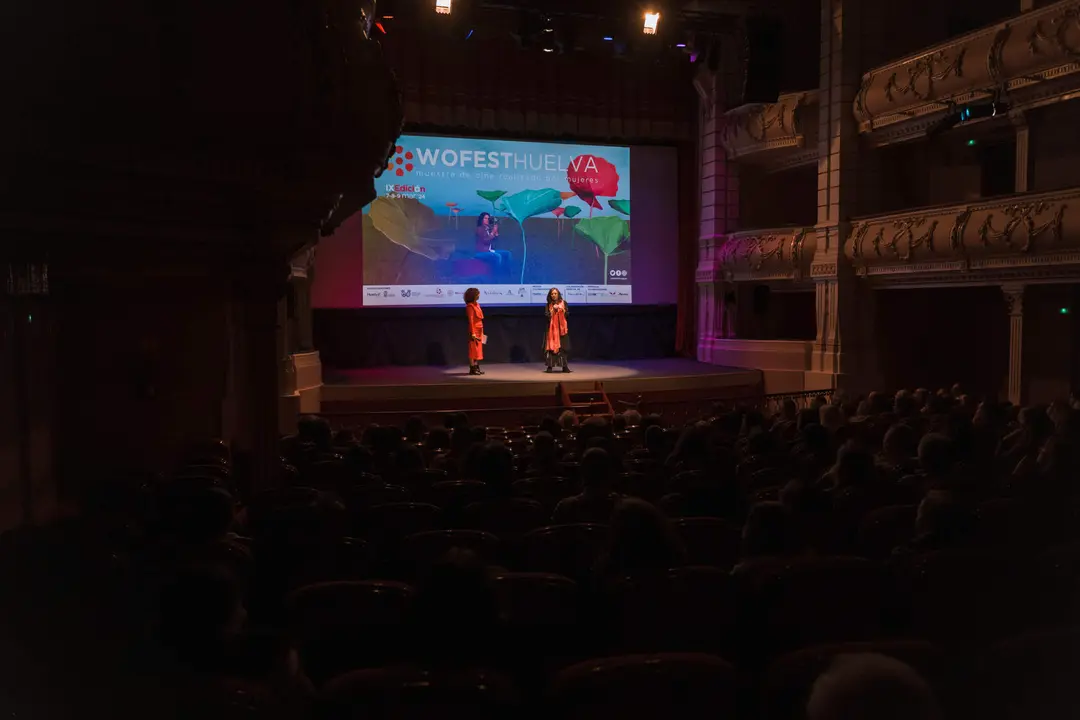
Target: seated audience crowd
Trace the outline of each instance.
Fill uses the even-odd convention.
[[[108,713],[110,717],[444,717],[454,713],[507,717],[684,717],[837,720],[1070,717],[1080,709],[1070,678],[1080,650],[1076,629],[1080,554],[1080,409],[1065,402],[1046,408],[977,401],[954,389],[817,398],[803,408],[785,399],[774,414],[744,407],[715,407],[712,416],[679,428],[639,411],[580,420],[570,415],[516,428],[475,427],[460,413],[434,428],[413,417],[402,428],[374,425],[352,432],[317,417],[303,418],[297,435],[282,439],[279,483],[252,491],[244,462],[220,442],[200,444],[167,476],[143,477],[105,468],[88,475],[80,514],[45,526],[19,528],[0,537],[5,627],[0,705],[13,717],[62,718]]]

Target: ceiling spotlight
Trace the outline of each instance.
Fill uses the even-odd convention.
[[[647,35],[656,35],[660,17],[660,12],[645,12],[644,14],[643,33]]]
[[[435,0],[435,7],[436,13],[447,15],[451,14],[452,8],[452,0]]]
[[[554,27],[550,18],[545,17],[543,21],[543,27],[541,31],[539,40],[542,51],[548,53],[554,53],[558,48],[558,44]]]

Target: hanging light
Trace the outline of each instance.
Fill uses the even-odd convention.
[[[650,12],[646,11],[644,14],[643,33],[647,35],[656,35],[660,17],[660,12]]]
[[[435,0],[435,9],[437,13],[447,15],[451,14],[452,8],[452,0]]]

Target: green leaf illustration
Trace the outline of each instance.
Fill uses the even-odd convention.
[[[400,246],[415,254],[434,260],[447,257],[453,246],[453,241],[438,237],[441,224],[437,220],[433,210],[419,201],[411,198],[395,198],[377,197],[370,206],[368,215],[374,228],[391,242]]]
[[[517,221],[521,229],[523,246],[521,278],[519,283],[524,284],[525,268],[527,256],[527,244],[524,226],[524,221],[528,218],[548,213],[562,205],[562,199],[560,193],[553,189],[526,190],[501,198],[498,206]]]
[[[616,216],[604,216],[586,219],[579,222],[575,227],[575,232],[580,234],[594,244],[604,256],[604,283],[607,283],[608,271],[608,260],[630,236],[629,222],[623,218]]]
[[[576,206],[567,206],[565,209],[564,216],[565,218],[572,219],[581,213],[581,208]],[[575,245],[574,240],[575,235],[571,233],[571,248],[573,249]]]
[[[630,199],[609,199],[608,202],[609,207],[610,207],[618,212],[628,216],[630,215]]]
[[[502,198],[500,205],[505,209],[508,214],[520,223],[531,217],[547,213],[556,208],[560,207],[562,200],[558,191],[551,189],[543,189],[541,190],[524,190],[509,196]]]
[[[496,201],[498,200],[508,192],[504,190],[477,190],[476,194],[483,199],[491,203],[493,208],[493,212],[496,210],[495,205]]]

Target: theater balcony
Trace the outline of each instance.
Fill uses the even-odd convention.
[[[799,227],[744,231],[727,235],[716,254],[715,267],[724,280],[735,282],[753,281],[764,282],[809,280],[811,264],[816,250],[816,236],[812,227]]]
[[[719,140],[731,160],[744,164],[759,165],[772,172],[817,163],[818,107],[818,91],[808,91],[782,94],[775,103],[743,105],[727,112],[723,116]]]
[[[698,291],[706,294],[700,303],[698,357],[704,361],[722,365],[761,368],[767,393],[799,392],[830,387],[828,380],[817,377],[811,372],[810,358],[816,330],[814,285],[811,279],[811,268],[817,249],[817,237],[813,227],[788,227],[745,231],[728,234],[702,247],[697,273]]]
[[[1080,279],[1080,187],[1061,191],[1000,197],[968,204],[940,206],[854,220],[843,250],[859,275],[875,285],[987,284],[1014,281],[1026,283],[1073,281]]]
[[[1013,112],[1031,109],[1072,97],[1080,90],[1080,5],[1077,0],[1063,0],[958,37],[865,73],[854,102],[854,113],[861,133],[869,134],[873,142],[884,144],[923,135],[957,106],[973,102],[1004,100]]]

